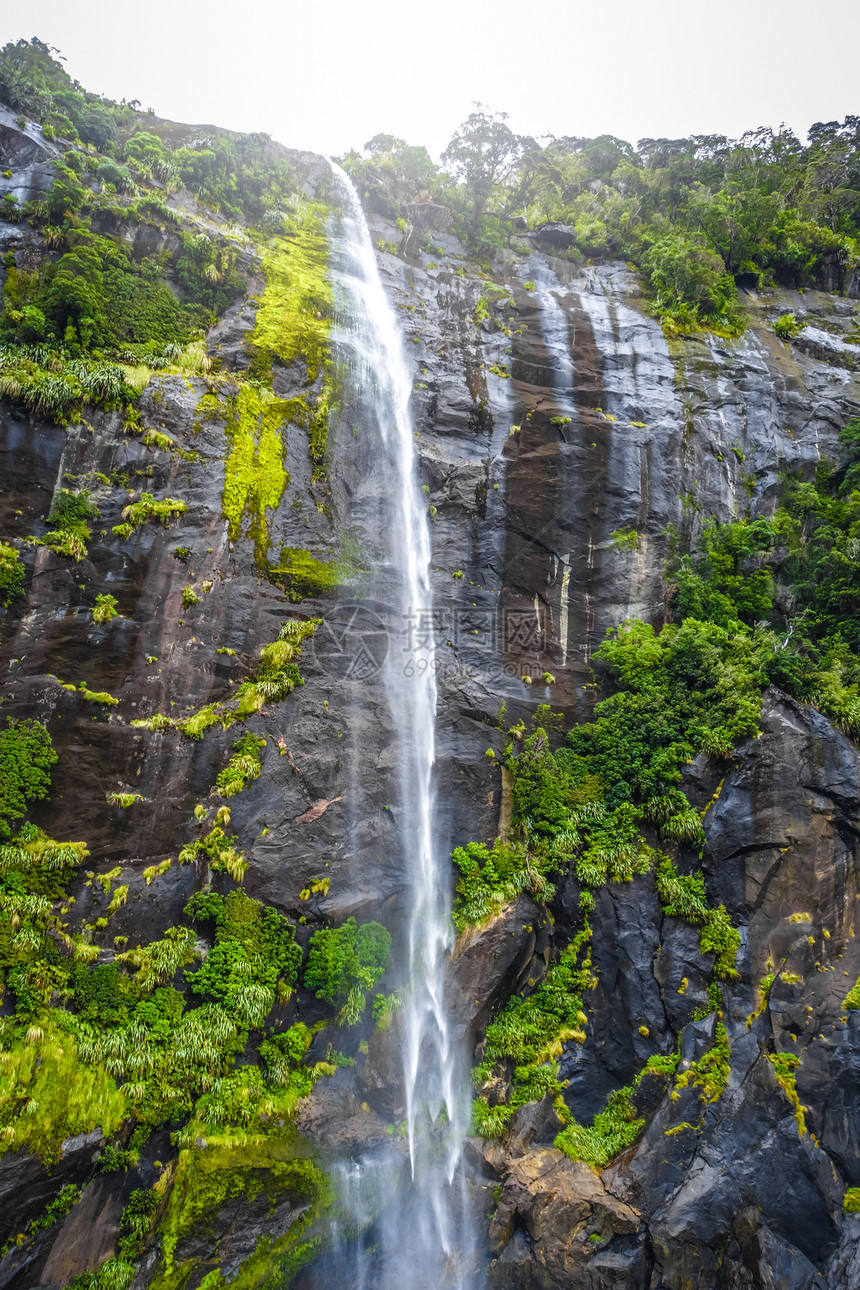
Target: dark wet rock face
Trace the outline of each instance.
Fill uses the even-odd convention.
[[[665,620],[667,528],[690,540],[707,515],[771,514],[784,470],[811,472],[860,403],[858,375],[809,327],[790,348],[774,338],[769,321],[779,308],[829,317],[841,303],[820,293],[748,299],[751,329],[733,343],[709,335],[669,341],[643,309],[636,277],[622,264],[577,267],[562,257],[570,230],[550,224],[492,267],[501,293],[483,319],[474,312],[487,281],[466,259],[448,212],[424,199],[395,211],[379,192],[369,198],[372,236],[400,253],[380,252],[381,270],[414,363],[413,407],[420,478],[431,510],[439,682],[435,826],[440,849],[495,837],[509,807],[499,771],[501,703],[509,725],[549,701],[571,721],[588,716],[591,657],[609,628],[634,614],[658,626]],[[689,766],[685,789],[705,817],[704,876],[711,904],[724,904],[741,933],[739,977],[722,992],[730,1057],[727,1087],[713,1102],[664,1076],[644,1079],[635,1092],[641,1135],[600,1173],[553,1146],[562,1121],[550,1098],[519,1110],[501,1141],[470,1140],[463,1164],[492,1290],[812,1290],[857,1290],[859,1218],[841,1213],[845,1187],[860,1186],[860,1014],[842,1007],[860,972],[856,919],[860,783],[857,747],[816,711],[768,691],[760,735],[723,762]],[[370,439],[345,411],[330,427],[327,480],[313,480],[304,430],[290,427],[285,450],[290,484],[270,519],[272,544],[352,563],[340,586],[299,599],[261,575],[250,534],[229,541],[222,503],[228,442],[224,418],[199,416],[205,380],[156,375],[140,403],[146,424],[173,436],[185,456],[142,445],[108,412],[66,429],[0,409],[0,542],[42,533],[54,491],[66,476],[126,474],[130,486],[94,484],[101,517],[82,565],[22,544],[28,595],[0,613],[3,714],[47,721],[60,759],[34,821],[57,837],[86,839],[96,875],[121,867],[128,899],[93,942],[110,962],[118,935],[133,949],[160,936],[207,877],[205,869],[176,863],[237,735],[214,726],[201,741],[130,725],[159,711],[177,717],[229,696],[288,617],[334,617],[359,601],[385,624],[392,649],[405,646],[384,571],[369,578],[377,503],[386,493]],[[289,915],[304,947],[314,927],[352,915],[384,921],[395,938],[388,990],[400,985],[406,861],[396,844],[398,748],[392,745],[387,701],[373,677],[336,666],[319,640],[304,647],[301,689],[246,722],[268,741],[259,778],[229,804],[248,867],[245,890]],[[567,1109],[585,1125],[653,1054],[680,1052],[683,1071],[714,1047],[715,1017],[705,1017],[711,966],[694,927],[663,914],[649,875],[596,893],[585,1043],[566,1040],[559,1064]],[[116,1252],[120,1215],[132,1188],[153,1185],[152,1153],[133,1172],[93,1176],[97,1141],[71,1144],[53,1168],[10,1153],[0,1161],[0,1245],[24,1230],[67,1183],[89,1184],[69,1216],[0,1259],[0,1287],[61,1286]],[[549,913],[524,898],[459,939],[448,961],[447,996],[455,1034],[470,1058],[481,1054],[485,1028],[512,994],[533,991],[577,925],[579,887],[564,877]],[[387,1027],[338,1030],[337,1045],[353,1063],[322,1080],[297,1113],[298,1127],[328,1162],[404,1148],[393,1129],[404,1117],[398,1012]],[[176,1255],[204,1262],[219,1241],[224,1275],[297,1216],[232,1199]],[[208,349],[227,372],[245,370],[261,280],[251,264],[248,291],[209,334]],[[38,191],[52,148],[1,118],[0,161],[18,192]],[[122,540],[110,531],[142,488],[188,505],[169,527],[147,523]],[[304,990],[275,1014],[279,1025],[320,1019],[326,1007]],[[95,921],[106,903],[83,875],[73,888],[75,920]],[[119,706],[96,710],[56,680],[115,694]],[[277,396],[291,398],[307,374],[298,367],[275,370]],[[115,595],[121,616],[101,626],[91,618],[96,594]],[[324,175],[321,159],[291,153],[309,189]],[[796,1055],[795,1102],[771,1058]],[[126,811],[106,799],[121,788],[145,800]],[[2,249],[23,246],[21,227],[2,225]],[[764,1007],[748,1025],[767,975],[775,976]],[[304,1269],[304,1290],[322,1290],[325,1275]],[[183,610],[183,587],[196,587],[201,603]],[[135,1287],[149,1285],[153,1262],[142,1264]],[[143,872],[171,858],[174,863],[153,881]],[[159,1159],[175,1155],[165,1132]]]

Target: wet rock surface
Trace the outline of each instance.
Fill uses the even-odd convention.
[[[738,342],[705,336],[668,340],[644,310],[636,277],[622,264],[578,266],[558,257],[566,230],[544,229],[530,253],[498,262],[492,276],[509,294],[482,320],[474,311],[487,282],[466,261],[447,212],[429,202],[411,203],[403,236],[381,200],[370,231],[400,252],[378,257],[414,363],[415,440],[432,523],[438,678],[436,822],[440,849],[496,836],[505,796],[488,749],[501,753],[500,704],[511,723],[549,701],[571,720],[589,713],[589,662],[607,629],[631,614],[662,624],[667,526],[689,539],[707,515],[770,514],[783,470],[811,471],[860,404],[858,376],[810,326],[790,345],[776,339],[771,321],[785,310],[839,321],[839,302],[819,292],[748,296],[751,328]],[[670,1079],[646,1079],[636,1092],[642,1135],[600,1175],[553,1147],[560,1120],[550,1104],[523,1108],[500,1144],[471,1144],[464,1161],[482,1218],[489,1285],[504,1290],[568,1286],[599,1290],[686,1290],[688,1286],[853,1290],[860,1281],[857,1216],[841,1215],[844,1187],[860,1185],[860,1020],[842,1006],[860,971],[855,921],[860,794],[857,748],[817,712],[769,691],[760,735],[721,764],[689,767],[690,798],[707,811],[703,868],[710,901],[725,904],[742,935],[739,978],[723,991],[731,1070],[723,1096],[706,1103],[695,1085],[673,1094]],[[96,874],[120,866],[130,894],[97,945],[109,963],[116,935],[144,945],[176,920],[206,871],[175,863],[179,848],[199,834],[192,808],[208,796],[236,735],[213,729],[201,742],[129,725],[160,710],[178,717],[228,696],[287,617],[326,617],[359,600],[370,604],[408,665],[410,646],[381,576],[369,583],[363,560],[338,589],[298,601],[260,575],[250,535],[229,541],[221,505],[228,445],[223,420],[198,417],[206,381],[156,376],[141,404],[146,423],[171,435],[195,460],[146,446],[125,434],[118,414],[94,413],[90,428],[24,420],[0,405],[0,540],[18,540],[27,569],[27,598],[0,612],[3,714],[47,720],[59,754],[51,798],[32,817],[53,835],[86,840]],[[406,861],[392,844],[399,803],[386,700],[370,678],[336,671],[326,650],[307,646],[300,664],[305,685],[247,722],[268,740],[260,778],[230,804],[249,867],[244,887],[298,921],[301,942],[324,920],[374,916],[391,927],[399,962]],[[663,915],[648,877],[600,891],[592,920],[596,989],[589,995],[586,1043],[565,1045],[561,1066],[567,1106],[584,1123],[657,1052],[695,1063],[714,1042],[713,1021],[693,1016],[706,1002],[710,966],[693,927]],[[3,1242],[23,1230],[67,1182],[91,1182],[68,1217],[0,1260],[0,1287],[60,1286],[113,1253],[129,1183],[120,1175],[92,1176],[97,1144],[82,1144],[49,1171],[29,1157],[0,1160]],[[348,409],[331,428],[327,482],[312,481],[305,432],[291,426],[286,439],[291,484],[272,519],[272,542],[328,559],[376,545],[369,516],[387,484]],[[576,916],[578,888],[562,881],[550,918],[524,899],[458,940],[449,964],[449,1000],[456,1033],[472,1051],[511,992],[533,990]],[[349,1159],[385,1146],[403,1113],[397,1015],[390,1026],[342,1041],[355,1065],[322,1082],[297,1119],[320,1151]],[[130,486],[97,485],[101,517],[82,566],[22,542],[43,530],[54,491],[66,477],[126,472]],[[226,1272],[286,1222],[230,1204],[212,1218]],[[143,487],[189,506],[168,528],[147,524],[122,541],[109,531]],[[229,371],[243,368],[254,302],[240,300],[209,336],[209,350]],[[20,191],[39,187],[42,154],[0,134]],[[98,714],[56,679],[114,693],[120,705]],[[796,1090],[806,1129],[770,1058],[797,1055]],[[97,884],[74,886],[77,919],[102,913]],[[321,1005],[302,991],[277,1019],[315,1021]],[[121,617],[95,625],[91,607],[97,594],[116,595]],[[142,794],[144,802],[126,812],[106,801],[120,787]],[[182,610],[182,587],[212,582],[197,606]],[[761,1014],[747,1026],[769,972],[776,976]],[[301,160],[309,186],[323,174],[323,162]],[[171,857],[171,868],[149,883],[142,871]],[[2,225],[2,248],[20,245],[21,231]],[[632,549],[616,538],[634,527],[640,536]],[[327,894],[301,895],[327,876]],[[277,373],[285,396],[297,373]]]

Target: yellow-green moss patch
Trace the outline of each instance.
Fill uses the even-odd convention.
[[[58,1029],[47,1014],[31,1024],[23,1040],[2,1034],[3,1049],[0,1071],[0,1140],[4,1149],[25,1149],[50,1162],[59,1159],[61,1144],[65,1139],[100,1128],[106,1138],[118,1129],[127,1111],[127,1099],[102,1065],[83,1065],[74,1036]]]
[[[253,538],[258,562],[265,561],[269,543],[269,515],[279,504],[290,478],[284,466],[284,447],[281,431],[287,420],[288,406],[265,387],[243,384],[229,406],[226,432],[231,449],[226,465],[223,498],[223,513],[228,522],[228,534],[232,541],[241,536],[244,518],[248,518],[248,534]]]
[[[273,1207],[287,1196],[294,1205],[308,1205],[308,1212],[281,1235],[264,1243],[244,1264],[241,1284],[250,1288],[261,1283],[264,1272],[271,1272],[274,1259],[286,1258],[316,1211],[330,1201],[328,1183],[314,1161],[299,1154],[306,1148],[297,1134],[291,1133],[281,1137],[251,1138],[243,1146],[232,1142],[227,1147],[211,1143],[205,1147],[183,1150],[180,1154],[167,1206],[159,1228],[162,1244],[162,1263],[152,1282],[152,1290],[166,1290],[183,1282],[177,1273],[190,1272],[195,1261],[181,1259],[181,1243],[191,1235],[214,1238],[214,1223],[220,1209],[228,1202],[242,1197],[249,1204],[264,1194]]]

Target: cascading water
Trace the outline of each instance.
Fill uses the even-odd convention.
[[[413,379],[406,362],[400,328],[382,285],[367,225],[356,191],[344,172],[332,163],[344,210],[334,243],[332,275],[339,315],[335,345],[362,422],[362,434],[372,433],[376,489],[365,505],[364,525],[375,529],[377,585],[389,607],[389,650],[381,670],[393,743],[398,755],[399,799],[396,814],[406,890],[406,996],[397,1020],[402,1042],[404,1092],[411,1186],[391,1185],[375,1228],[373,1260],[357,1244],[352,1272],[344,1275],[351,1287],[433,1290],[474,1284],[466,1270],[471,1262],[466,1200],[457,1171],[469,1115],[468,1076],[449,1030],[444,997],[444,958],[452,943],[447,852],[435,843],[433,823],[433,770],[435,755],[436,676],[431,621],[430,542],[427,512],[415,476],[413,427],[409,406]]]

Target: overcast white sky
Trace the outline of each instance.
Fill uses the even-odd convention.
[[[38,36],[65,54],[67,71],[87,88],[117,98],[137,99],[173,120],[266,131],[287,145],[338,154],[384,130],[439,153],[475,99],[509,113],[511,128],[527,134],[586,135],[612,133],[627,139],[707,133],[738,135],[750,128],[785,121],[801,134],[813,122],[860,112],[855,63],[860,24],[859,0],[832,0],[825,6],[798,0],[618,0],[614,3],[576,0],[405,0],[245,0],[146,0],[135,5],[119,0],[33,0],[4,6],[0,39]]]

